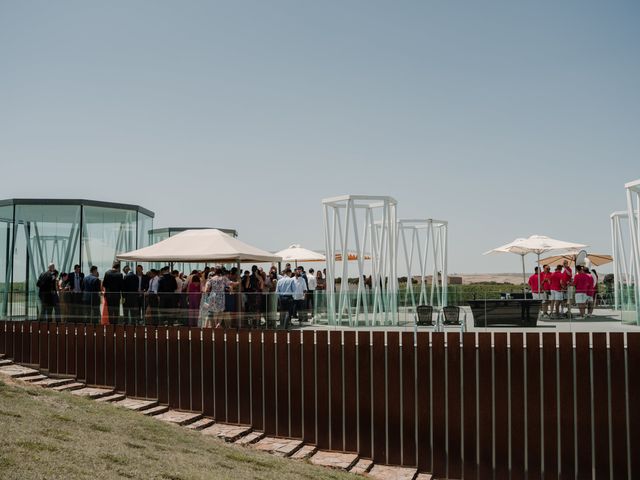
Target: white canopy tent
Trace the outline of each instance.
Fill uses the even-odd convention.
[[[229,263],[258,262],[281,262],[282,257],[260,249],[245,243],[217,229],[199,229],[197,230],[187,230],[150,246],[137,250],[116,255],[117,259],[126,261],[153,262]]]
[[[298,244],[292,244],[287,248],[276,252],[275,255],[282,257],[282,262],[295,262],[297,266],[297,262],[318,262],[325,261],[326,257],[322,254],[302,247]]]

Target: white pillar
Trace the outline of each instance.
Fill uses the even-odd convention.
[[[634,293],[634,300],[636,315],[636,323],[640,326],[640,292],[639,288],[640,272],[640,178],[625,185],[627,200],[627,213],[629,221],[630,244],[631,256],[632,260],[631,265],[635,282],[633,291]]]

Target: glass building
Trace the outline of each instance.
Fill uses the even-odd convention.
[[[70,272],[75,264],[80,264],[83,272],[87,274],[91,265],[97,265],[101,277],[111,266],[116,254],[129,251],[149,245],[150,233],[153,228],[154,213],[139,206],[88,200],[62,199],[9,199],[0,201],[0,317],[36,317],[38,307],[38,298],[36,284],[39,274],[46,270],[49,263],[54,263],[58,272]]]

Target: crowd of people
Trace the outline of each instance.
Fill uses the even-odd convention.
[[[37,283],[41,307],[39,314],[40,321],[123,324],[180,325],[195,327],[278,328],[289,329],[294,318],[300,323],[312,321],[316,294],[326,289],[326,272],[310,268],[308,272],[301,266],[292,267],[288,263],[280,273],[275,265],[267,272],[261,267],[255,265],[243,272],[235,267],[228,269],[223,266],[193,270],[189,275],[167,267],[146,271],[138,264],[134,271],[116,261],[101,279],[97,266],[92,266],[88,275],[82,273],[80,265],[75,265],[72,273],[58,273],[53,262],[39,277]]]
[[[536,266],[534,274],[529,277],[528,283],[534,299],[543,300],[542,307],[543,316],[551,318],[562,318],[571,316],[571,306],[575,303],[579,310],[580,317],[588,317],[592,315],[597,296],[598,275],[595,269],[590,269],[586,266],[577,265],[575,275],[566,259],[562,265],[557,265],[552,273],[550,265],[543,265],[542,273]]]

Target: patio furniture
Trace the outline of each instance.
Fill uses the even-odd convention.
[[[509,299],[507,300],[469,300],[468,303],[473,314],[475,327],[502,326],[533,327],[537,326],[537,321],[542,301],[537,300]]]
[[[441,308],[442,317],[443,321],[442,322],[443,327],[450,326],[460,326],[462,332],[465,330],[466,318],[466,313],[461,311],[460,307],[456,306],[445,306]],[[461,321],[460,316],[462,312],[464,315],[464,321]]]
[[[433,319],[433,307],[430,305],[420,305],[416,307],[416,312],[417,316],[416,323],[419,326],[434,326]]]

